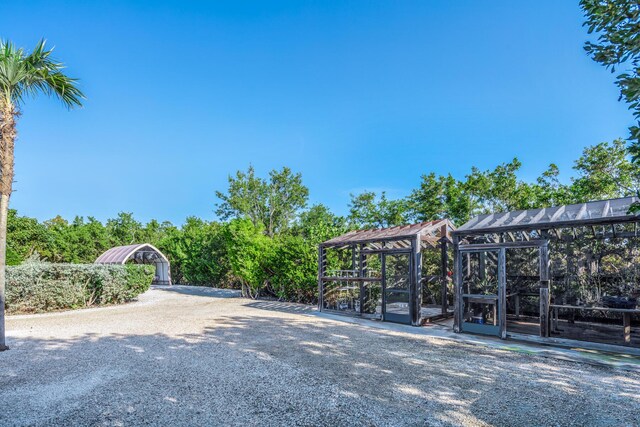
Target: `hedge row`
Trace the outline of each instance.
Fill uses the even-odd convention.
[[[7,267],[6,306],[8,313],[34,313],[119,303],[129,301],[148,289],[154,277],[155,269],[153,265],[111,265],[89,264],[64,264],[26,261],[23,265]]]

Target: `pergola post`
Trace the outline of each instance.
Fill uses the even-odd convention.
[[[409,265],[413,267],[413,271],[411,275],[412,279],[410,285],[410,303],[411,307],[410,311],[411,317],[411,322],[413,326],[419,326],[421,322],[422,290],[422,264],[421,241],[421,235],[418,233],[412,241],[412,257],[413,261]]]
[[[461,328],[463,312],[462,285],[463,272],[462,271],[462,259],[459,247],[460,237],[454,235],[453,239],[454,265],[453,272],[454,270],[454,332],[458,333],[461,332]]]
[[[499,317],[498,321],[500,338],[506,339],[507,335],[506,306],[506,248],[501,248],[498,253],[498,298],[499,310],[498,308]]]
[[[359,278],[364,278],[365,261],[365,257],[363,251],[363,246],[361,243],[358,247],[358,270],[357,268]],[[359,311],[361,315],[364,312],[365,298],[365,283],[361,280],[359,283],[359,297],[360,309]],[[355,251],[355,245],[354,248]]]
[[[448,301],[447,297],[448,277],[448,254],[447,250],[448,240],[445,234],[440,240],[441,254],[441,314],[446,315],[448,311]]]
[[[321,245],[319,245],[318,250],[318,307],[319,311],[323,311],[323,298],[324,294],[323,285],[323,279],[322,279],[325,274],[324,263],[324,247]]]
[[[539,251],[540,296],[540,337],[549,337],[550,333],[550,283],[549,258],[548,245],[547,244],[540,246]]]

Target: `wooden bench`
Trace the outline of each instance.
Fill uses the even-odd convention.
[[[551,304],[550,307],[553,311],[552,315],[553,323],[553,330],[557,332],[558,320],[558,311],[562,309],[585,310],[594,311],[613,312],[622,313],[623,319],[623,335],[625,343],[630,343],[631,339],[631,314],[640,314],[640,309],[625,309],[621,308],[599,307],[580,306],[572,305],[565,305]]]

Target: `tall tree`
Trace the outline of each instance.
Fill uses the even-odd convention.
[[[406,224],[409,219],[409,207],[406,199],[388,199],[384,190],[378,198],[376,192],[366,191],[357,195],[351,194],[349,221],[356,226],[366,228],[383,228]]]
[[[51,57],[52,49],[45,48],[45,39],[38,42],[33,51],[29,53],[7,41],[0,40],[0,350],[6,350],[4,309],[5,305],[5,281],[7,223],[9,200],[11,195],[14,175],[14,148],[17,135],[17,121],[20,115],[20,108],[27,97],[43,94],[57,98],[68,108],[80,106],[84,97],[77,85],[77,80],[69,77],[63,73],[64,65]]]
[[[588,29],[589,34],[598,34],[596,42],[589,41],[585,42],[585,49],[592,59],[603,65],[613,73],[618,69],[624,70],[616,78],[616,83],[620,90],[620,99],[628,103],[638,123],[630,128],[631,151],[635,161],[640,161],[640,36],[640,3],[636,0],[581,0],[580,4],[585,14],[586,20],[584,24]]]
[[[289,168],[285,167],[280,170],[273,170],[268,174],[270,179],[266,180],[256,176],[254,168],[250,166],[246,172],[238,171],[235,176],[228,176],[229,185],[227,193],[217,191],[216,195],[221,201],[217,206],[216,214],[224,220],[235,218],[247,218],[251,220],[254,226],[263,228],[268,236],[273,236],[289,227],[299,211],[306,206],[309,193],[308,188],[303,185],[300,173],[294,174]]]
[[[602,143],[585,148],[581,157],[575,161],[573,169],[577,172],[577,176],[572,181],[572,193],[576,202],[585,202],[591,200],[604,199],[629,196],[636,194],[640,188],[640,164],[631,162],[623,140],[616,140],[611,143]]]

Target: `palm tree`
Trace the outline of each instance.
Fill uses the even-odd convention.
[[[7,217],[14,175],[14,147],[17,136],[16,124],[20,114],[20,107],[27,97],[42,94],[58,98],[68,109],[81,105],[83,95],[76,85],[78,81],[67,76],[62,72],[64,65],[50,57],[53,49],[45,50],[45,40],[41,40],[30,54],[6,41],[0,40],[0,350],[6,350],[5,331],[5,302]]]

